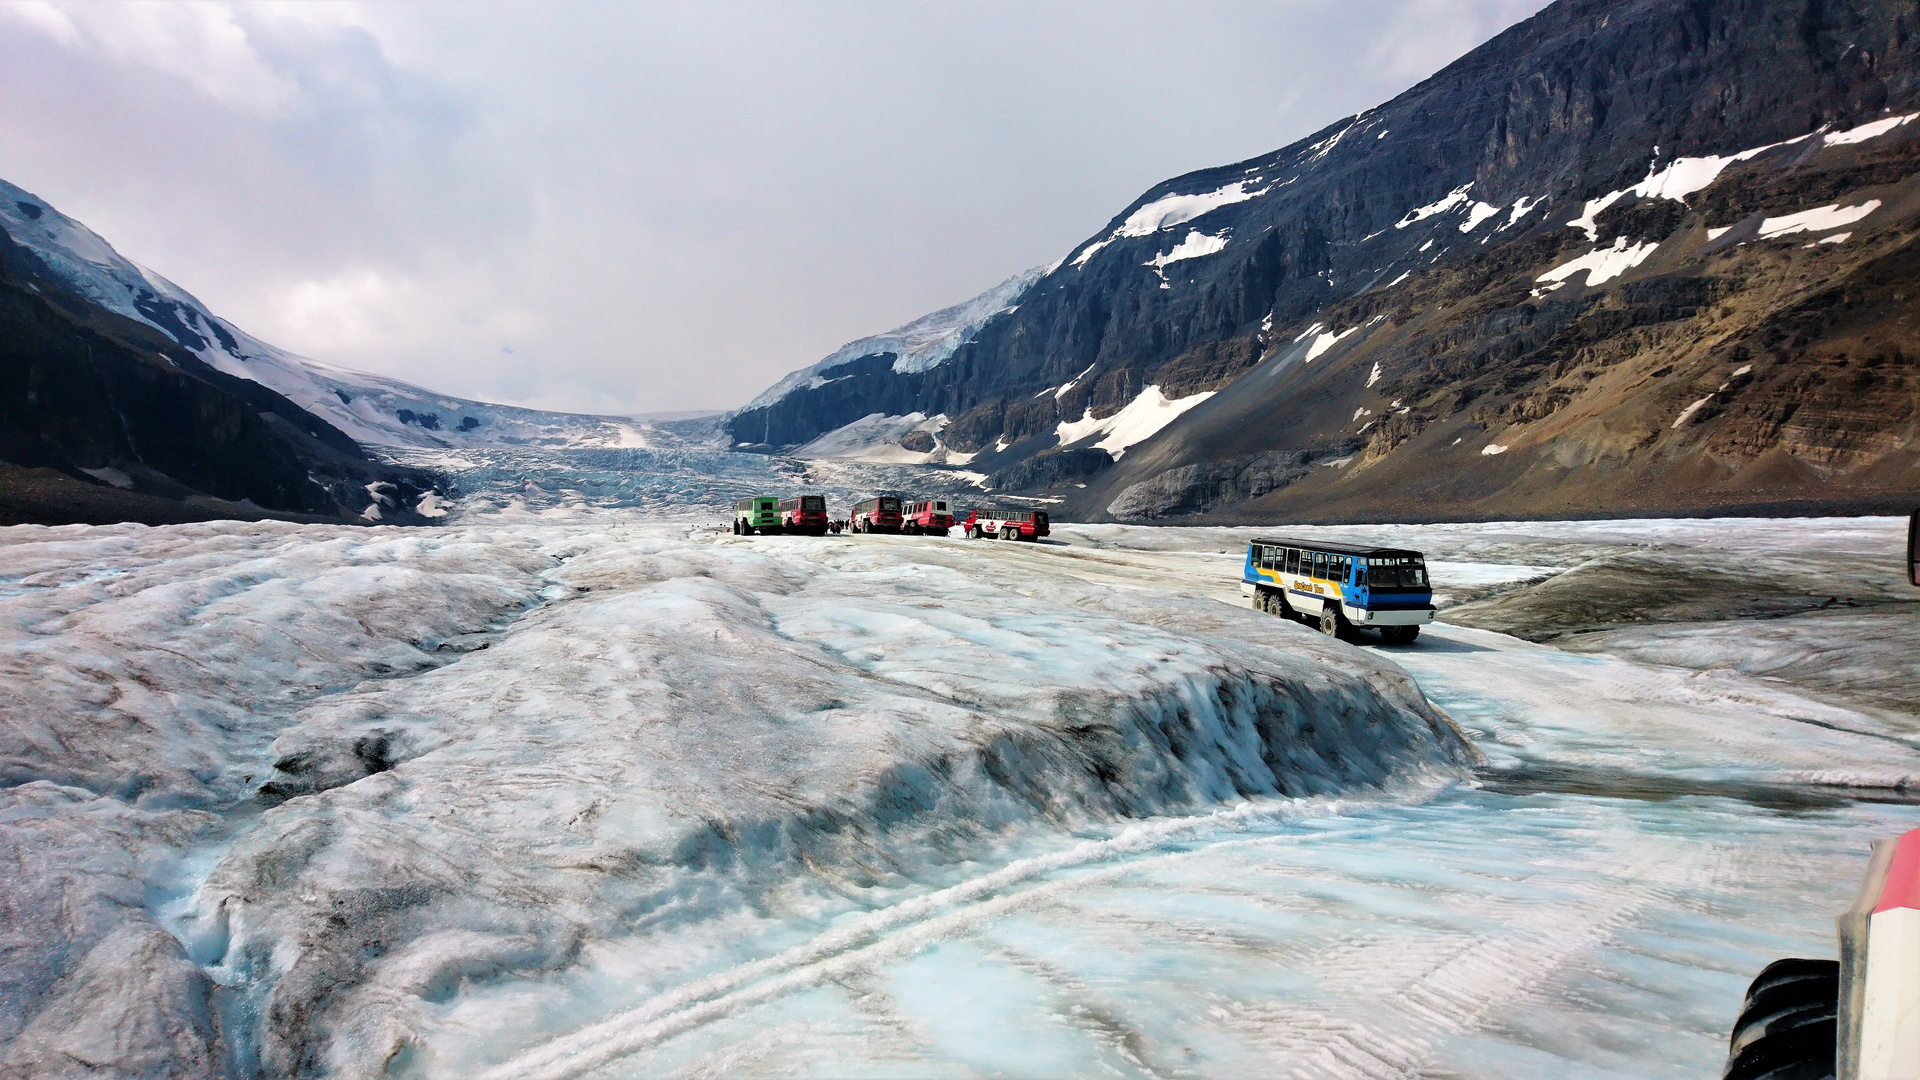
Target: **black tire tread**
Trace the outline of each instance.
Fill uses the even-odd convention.
[[[1838,993],[1838,965],[1836,961],[1789,958],[1767,965],[1751,983],[1729,1041],[1729,1057],[1722,1080],[1828,1080],[1835,1075]]]

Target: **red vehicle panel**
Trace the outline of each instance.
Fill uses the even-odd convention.
[[[903,520],[900,499],[896,496],[882,496],[859,503],[849,512],[849,531],[860,533],[901,533]]]
[[[908,503],[903,509],[903,531],[911,535],[934,535],[945,536],[955,522],[950,503],[942,499],[930,499]]]
[[[964,535],[976,539],[986,537],[1031,540],[1050,535],[1048,515],[1043,511],[999,510],[976,510],[967,511],[959,520]]]
[[[820,536],[825,535],[829,527],[824,496],[806,495],[782,500],[779,504],[781,525],[785,532]]]

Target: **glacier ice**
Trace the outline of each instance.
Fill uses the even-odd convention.
[[[1748,654],[1734,626],[1638,627],[1575,652],[1440,623],[1411,648],[1350,647],[1245,608],[1236,581],[1249,530],[1057,525],[1055,542],[727,536],[686,476],[507,513],[497,500],[540,455],[478,461],[446,525],[432,530],[255,524],[0,529],[1,714],[1,909],[12,913],[0,977],[0,1068],[33,1071],[66,1054],[118,1071],[361,1076],[961,1075],[1010,1071],[1306,1075],[1692,1076],[1715,1068],[1745,979],[1772,956],[1826,950],[1867,839],[1912,825],[1913,807],[1834,796],[1920,777],[1912,708],[1847,654],[1867,637],[1909,642],[1914,619],[1899,607],[1805,617],[1817,639],[1782,631]],[[1444,604],[1536,586],[1621,551],[1738,552],[1766,565],[1891,551],[1899,522],[1828,520],[1288,528],[1425,549]],[[1810,661],[1871,709],[1775,677]],[[680,518],[619,511],[621,490]],[[870,484],[884,467],[846,467],[841,480]]]

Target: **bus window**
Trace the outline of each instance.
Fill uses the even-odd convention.
[[[1313,552],[1312,557],[1312,563],[1311,576],[1323,580],[1327,578],[1327,555],[1323,552]]]
[[[1295,574],[1299,573],[1299,553],[1298,549],[1286,548],[1284,559],[1284,572]]]
[[[1359,588],[1366,588],[1369,583],[1369,569],[1365,564],[1365,560],[1359,560],[1355,570],[1353,585]]]
[[[1417,565],[1402,567],[1401,575],[1403,586],[1414,588],[1424,588],[1428,584],[1424,567]]]

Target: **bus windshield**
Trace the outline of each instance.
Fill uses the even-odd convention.
[[[898,513],[900,509],[900,500],[896,497],[880,497],[877,501],[877,511]]]
[[[1429,586],[1422,558],[1402,556],[1369,559],[1369,585],[1375,589],[1424,589]]]
[[[814,512],[825,511],[825,502],[823,496],[802,496],[800,500],[800,510],[808,512]]]

